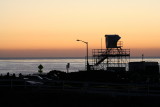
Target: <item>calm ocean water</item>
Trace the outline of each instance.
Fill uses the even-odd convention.
[[[60,70],[65,72],[67,71],[66,68],[67,63],[70,63],[70,67],[69,72],[76,72],[80,70],[84,70],[85,68],[85,59],[83,58],[1,58],[0,61],[0,74],[7,74],[7,72],[12,73],[20,74],[18,73],[26,74],[30,74],[37,73],[38,71],[38,65],[42,64],[44,66],[43,71],[45,73],[47,73],[52,70]],[[144,61],[155,61],[160,63],[160,58],[145,58]],[[142,59],[140,58],[130,58],[130,62],[138,61],[142,61]]]

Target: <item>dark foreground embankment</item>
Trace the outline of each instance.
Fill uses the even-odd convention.
[[[68,93],[60,92],[42,92],[34,90],[35,91],[27,90],[8,90],[6,91],[4,90],[0,92],[0,106],[3,107],[46,107],[116,107],[120,106],[125,107],[159,107],[160,105],[160,100],[159,102],[160,97],[136,96],[129,97],[127,96],[112,96],[93,94],[77,93],[67,92]]]
[[[17,78],[14,76],[7,76],[1,77],[0,86],[0,107],[121,107],[119,106],[126,107],[160,107],[160,87],[159,83],[145,83],[141,84],[135,82],[131,83],[127,77],[127,75],[119,74],[111,72],[106,72],[102,71],[102,72],[97,71],[91,72],[66,73],[57,71],[53,71],[46,75],[40,75],[43,79],[36,76],[22,76],[22,75]]]

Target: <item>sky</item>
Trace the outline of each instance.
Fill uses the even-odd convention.
[[[131,49],[131,56],[140,56],[140,58],[143,53],[146,56],[160,57],[160,0],[0,0],[0,57],[81,57],[85,56],[86,51],[86,47],[84,43],[75,41],[78,39],[88,42],[89,48],[89,55],[92,56],[92,49],[101,49],[101,44],[105,50],[105,39],[104,35],[109,34],[118,34],[123,42],[123,49]]]

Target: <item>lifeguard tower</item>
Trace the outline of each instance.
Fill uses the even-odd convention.
[[[106,45],[106,49],[93,49],[92,52],[93,60],[93,64],[92,68],[95,70],[112,70],[117,71],[122,70],[126,70],[126,68],[130,58],[130,49],[122,49],[123,45],[122,41],[119,41],[120,37],[121,38],[120,36],[115,34],[116,35],[105,35]]]

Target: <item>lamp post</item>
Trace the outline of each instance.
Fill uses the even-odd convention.
[[[80,41],[86,44],[87,51],[86,49],[87,53],[86,51],[87,55],[87,72],[89,70],[89,66],[88,57],[88,42],[86,42],[82,40],[77,39],[77,41]]]

